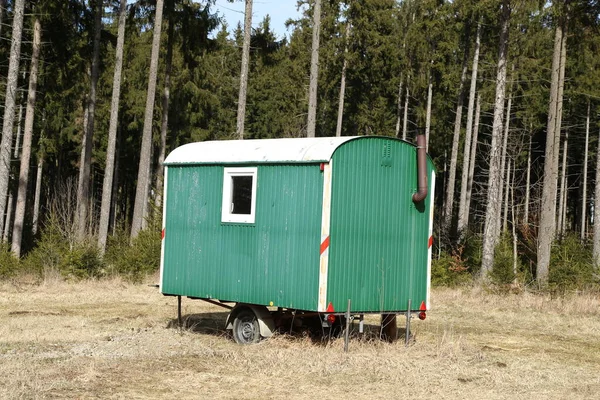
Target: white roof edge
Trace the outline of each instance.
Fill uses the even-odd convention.
[[[296,138],[268,139],[230,140],[196,142],[183,145],[170,152],[164,163],[169,165],[184,164],[251,163],[276,163],[297,162],[301,163],[314,162],[328,162],[337,148],[346,142],[358,137],[345,137]]]

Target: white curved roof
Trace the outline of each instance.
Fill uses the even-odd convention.
[[[292,138],[209,141],[186,144],[177,148],[169,154],[164,163],[168,165],[181,164],[247,163],[273,163],[296,162],[302,163],[313,162],[328,162],[337,148],[344,143],[357,137],[325,137],[321,138]]]

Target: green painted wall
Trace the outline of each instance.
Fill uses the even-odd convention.
[[[221,217],[223,166],[169,166],[166,205],[165,248],[162,293],[267,305],[304,309],[316,309],[318,290],[319,257],[323,177],[318,164],[299,164],[295,165],[258,165],[256,219],[253,225],[234,224],[222,224]]]
[[[327,302],[331,302],[337,311],[346,310],[347,300],[351,298],[353,311],[398,311],[407,309],[407,302],[409,298],[417,310],[421,302],[426,300],[427,290],[427,268],[429,229],[429,207],[432,200],[431,195],[417,208],[412,201],[412,195],[417,189],[417,173],[416,148],[402,141],[382,138],[365,138],[348,142],[337,149],[333,156],[333,174],[328,289]],[[428,176],[431,194],[431,173],[433,166],[428,157]]]

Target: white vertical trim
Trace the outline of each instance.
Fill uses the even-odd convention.
[[[433,228],[434,206],[435,200],[434,196],[435,188],[435,172],[432,171],[431,175],[430,186],[430,212],[428,238],[427,237],[428,243],[427,268],[427,283],[426,306],[427,310],[430,310],[430,303],[431,281],[431,274],[432,252],[433,245],[429,246],[429,241],[433,234]]]
[[[329,242],[330,228],[331,204],[332,163],[331,159],[329,163],[324,163],[323,178],[323,193],[322,210],[321,245]],[[328,246],[324,251],[320,253],[319,274],[318,302],[317,309],[320,313],[326,311],[327,306],[326,302],[327,298],[328,269],[329,253]]]
[[[166,231],[165,232],[166,222],[167,196],[168,171],[169,167],[165,165],[164,170],[164,179],[162,199],[163,203],[162,228],[161,232],[161,245],[160,268],[160,275],[159,290],[162,294],[163,280],[164,263],[165,243]],[[162,237],[164,233],[165,237]]]

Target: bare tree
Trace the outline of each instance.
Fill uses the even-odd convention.
[[[119,112],[119,105],[123,57],[126,15],[126,0],[121,0],[119,8],[118,27],[113,84],[109,125],[108,140],[106,152],[106,159],[102,193],[100,218],[99,225],[98,246],[101,253],[103,254],[105,250],[110,219],[110,209],[114,174],[115,156],[116,141]]]
[[[152,137],[152,127],[157,75],[159,53],[162,19],[164,0],[157,0],[156,5],[155,25],[154,27],[149,76],[143,131],[137,182],[134,210],[132,221],[131,238],[136,238],[143,225],[144,216],[147,214],[148,204],[148,192],[150,180],[150,172]]]
[[[567,25],[567,16],[562,12],[555,27],[555,34],[551,78],[550,95],[546,141],[544,171],[540,216],[540,224],[538,238],[537,267],[536,271],[538,284],[545,287],[548,282],[549,267],[551,251],[551,245],[555,237],[556,221],[556,200],[557,188],[559,143],[562,112],[562,92],[564,88],[564,72],[566,57]],[[568,0],[566,0],[560,11],[567,12]],[[556,2],[554,6],[557,13],[560,3]]]
[[[160,210],[162,204],[163,192],[163,179],[164,169],[163,165],[166,153],[166,143],[168,127],[168,121],[171,79],[172,61],[173,57],[174,33],[174,0],[168,0],[167,7],[169,22],[167,34],[167,47],[164,88],[162,102],[162,115],[160,141],[158,155],[158,160],[156,172],[156,178],[155,191],[156,189],[155,206],[156,210]]]
[[[427,99],[426,116],[425,134],[426,140],[426,149],[430,148],[429,147],[430,130],[431,124],[432,97],[432,88],[433,86],[431,74],[431,69],[429,74],[428,93]]]
[[[402,105],[403,83],[403,75],[401,74],[399,85],[397,101],[397,118],[395,131],[396,137],[400,137],[400,131],[402,111]]]
[[[509,194],[511,179],[511,160],[508,160],[506,175],[504,195],[504,203],[502,228],[502,232],[506,232],[508,227],[508,218],[509,198]]]
[[[41,24],[39,18],[35,17],[34,23],[32,51],[26,113],[24,131],[23,144],[20,167],[17,201],[15,211],[15,218],[13,230],[11,250],[16,257],[20,257],[21,253],[21,245],[26,205],[27,192],[27,188],[29,180],[29,166],[31,153],[37,85],[39,57],[41,46]]]
[[[14,116],[18,75],[20,59],[20,50],[23,24],[24,0],[15,0],[13,6],[13,23],[9,67],[7,75],[5,101],[3,122],[2,137],[0,144],[0,229],[4,228],[4,217],[6,209],[7,196],[9,189],[10,160],[12,143]]]
[[[501,179],[504,179],[508,155],[507,152],[508,141],[510,125],[510,115],[512,104],[512,86],[507,103],[507,110],[506,115],[504,132],[502,138],[503,143],[502,148],[501,162],[500,173]],[[502,199],[504,192],[503,186],[501,183],[498,188],[499,192],[498,198]],[[500,208],[499,206],[497,218],[499,222],[501,215]],[[500,235],[502,231],[500,229],[500,225],[498,222],[497,227],[498,231],[497,234]],[[508,197],[505,197],[504,205],[507,206]],[[509,175],[510,174],[506,174],[506,179],[508,182]],[[513,65],[513,71],[514,69],[514,63]],[[505,226],[502,228],[505,229]]]
[[[593,250],[594,270],[596,273],[600,272],[600,211],[599,213],[600,207],[600,131],[599,136],[597,149],[596,162],[596,174],[594,194],[594,203],[593,226],[594,231],[593,236]]]
[[[562,166],[560,184],[558,197],[559,201],[558,208],[559,209],[558,214],[557,229],[560,237],[564,233],[563,229],[564,225],[563,220],[565,202],[564,202],[566,190],[566,169],[567,165],[568,145],[568,132],[567,132],[564,139],[563,144],[563,149]]]
[[[481,40],[481,22],[478,22],[476,37],[472,67],[468,106],[467,113],[467,122],[465,136],[461,182],[461,187],[459,205],[457,232],[462,235],[468,224],[468,206],[466,202],[467,198],[467,190],[468,176],[470,168],[470,159],[469,155],[471,151],[471,144],[473,132],[473,117],[476,92],[480,46]]]
[[[468,34],[465,43],[465,51],[462,66],[462,70],[457,98],[457,104],[456,108],[452,146],[450,158],[450,162],[448,180],[446,188],[446,196],[444,214],[444,229],[450,233],[452,222],[454,202],[456,173],[462,120],[462,115],[464,99],[464,86],[466,79],[468,68]]]
[[[469,170],[467,180],[467,189],[465,205],[466,209],[466,214],[467,222],[468,224],[468,217],[470,213],[470,206],[472,190],[474,175],[474,171],[477,152],[477,144],[479,128],[480,121],[481,101],[481,96],[482,95],[478,94],[476,99],[475,122],[473,130],[473,134],[469,165]]]
[[[2,30],[2,26],[4,18],[4,14],[6,6],[6,0],[0,0],[0,35],[1,37]]]
[[[308,116],[307,123],[307,137],[315,137],[316,129],[317,90],[318,82],[319,45],[320,32],[321,4],[321,0],[315,0],[313,11],[313,26],[312,39],[311,62],[310,76],[309,93]]]
[[[253,0],[245,0],[244,38],[243,43],[242,58],[240,80],[240,85],[238,101],[237,122],[237,135],[239,139],[243,139],[244,137],[245,112],[246,106],[248,74],[249,58],[249,53],[251,37],[252,14]]]
[[[408,75],[407,78],[406,90],[406,94],[404,106],[403,124],[402,135],[402,139],[405,140],[407,139],[408,116],[408,110],[410,94],[409,87],[410,75]]]
[[[525,190],[525,195],[524,212],[523,223],[527,225],[529,220],[529,205],[530,199],[531,165],[531,159],[532,137],[532,127],[530,124],[530,130],[529,143],[527,157],[526,185]]]
[[[505,93],[506,85],[509,22],[510,18],[510,7],[509,0],[504,0],[502,6],[501,31],[499,43],[499,51],[496,82],[496,86],[492,132],[492,136],[489,159],[489,171],[486,215],[484,229],[482,257],[481,278],[485,281],[492,268],[494,260],[494,252],[498,239],[499,229],[498,212],[501,200],[499,196],[502,179],[500,168],[501,159],[502,157],[500,140],[502,136]]]
[[[41,185],[43,169],[43,154],[41,151],[38,155],[36,182],[34,198],[34,204],[32,222],[32,231],[33,235],[37,235],[39,220],[40,201],[41,193]]]
[[[587,182],[588,160],[589,136],[590,119],[590,115],[591,107],[590,100],[588,97],[588,103],[586,119],[585,143],[584,156],[582,179],[582,194],[581,219],[580,236],[581,240],[584,240],[586,235],[587,217],[586,219],[587,205]]]
[[[99,76],[99,59],[103,4],[101,0],[96,0],[96,8],[95,12],[93,54],[92,59],[90,91],[85,109],[87,119],[84,128],[80,161],[80,167],[77,194],[77,229],[76,238],[80,243],[84,240],[86,233],[86,229],[88,222],[88,216],[90,199],[89,192],[89,186],[91,170],[91,157],[93,140],[96,100],[96,89]]]
[[[341,75],[340,88],[338,107],[338,112],[336,130],[336,137],[340,137],[341,135],[343,115],[345,95],[346,77],[347,63],[348,43],[350,34],[351,26],[349,20],[347,22],[345,33],[345,41],[344,56]],[[399,128],[399,119],[397,122],[396,135]],[[400,92],[402,87],[402,83],[400,83]],[[400,102],[400,97],[398,100],[398,105]]]

